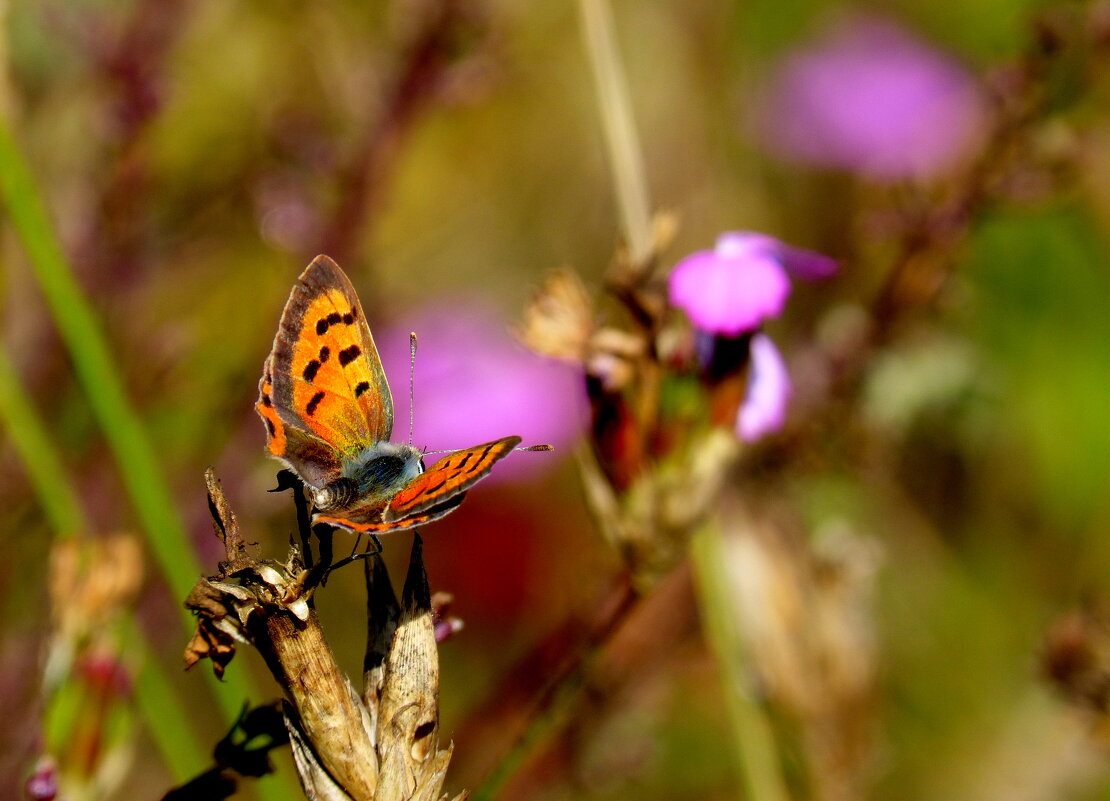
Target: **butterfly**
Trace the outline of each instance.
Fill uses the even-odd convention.
[[[283,311],[271,352],[264,365],[256,408],[267,429],[267,451],[293,471],[306,485],[314,507],[313,521],[362,533],[376,534],[412,528],[445,516],[461,504],[469,488],[488,474],[495,463],[510,453],[522,440],[516,435],[453,452],[425,470],[422,452],[410,444],[389,442],[393,426],[393,399],[370,329],[354,288],[338,264],[323,254],[313,260],[296,282]]]

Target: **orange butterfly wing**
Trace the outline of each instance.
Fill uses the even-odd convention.
[[[383,515],[383,519],[388,522],[400,521],[440,505],[454,496],[464,492],[490,472],[494,463],[509,454],[521,441],[520,436],[510,436],[488,443],[453,452],[437,462],[411,481],[391,499]]]
[[[369,514],[358,508],[335,514],[343,516],[330,516],[326,514],[316,514],[313,519],[315,523],[323,523],[361,533],[384,533],[414,528],[439,519],[454,511],[462,502],[467,492],[460,492],[442,505],[399,521],[386,522],[381,519],[381,506],[366,510]]]
[[[493,464],[511,452],[521,441],[520,437],[512,436],[451,453],[414,478],[384,505],[380,500],[343,510],[336,510],[314,516],[316,521],[360,532],[380,533],[416,527],[440,518],[448,514],[460,505],[469,488],[489,474]]]
[[[342,460],[390,436],[393,422],[393,404],[388,384],[358,297],[344,272],[327,256],[317,256],[297,281],[285,306],[271,352],[265,364],[257,409],[267,426],[269,452],[289,463],[306,482],[319,488],[340,475]]]

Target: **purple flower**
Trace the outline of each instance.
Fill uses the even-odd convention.
[[[751,338],[750,353],[750,371],[746,394],[738,415],[736,429],[738,436],[746,442],[756,441],[765,435],[779,430],[785,422],[787,408],[792,392],[792,384],[783,358],[771,339],[763,333],[757,333]]]
[[[29,801],[53,801],[59,794],[59,777],[57,765],[52,758],[44,756],[40,758],[33,772],[26,780],[24,786],[24,792]]]
[[[982,95],[970,75],[956,62],[890,21],[864,17],[841,23],[818,40],[785,56],[767,89],[763,132],[767,147],[781,156],[819,165],[858,171],[879,178],[922,177],[940,172],[975,147],[985,124],[985,107]]]
[[[820,254],[786,245],[773,237],[751,232],[731,232],[720,235],[713,251],[699,251],[681,260],[672,270],[669,280],[669,295],[671,304],[684,310],[697,327],[705,331],[733,337],[757,329],[765,320],[780,315],[791,289],[788,272],[802,278],[815,279],[831,276],[837,268],[836,262]]]
[[[393,390],[395,409],[394,441],[408,439],[409,331],[418,333],[419,347],[415,371],[415,411],[414,444],[436,450],[466,447],[513,434],[522,436],[525,445],[548,443],[565,453],[582,428],[586,410],[580,376],[570,367],[533,354],[512,340],[507,323],[475,300],[460,298],[397,317],[399,324],[384,330],[376,341]],[[549,454],[522,454],[513,459],[513,467],[493,471],[493,476],[519,475],[547,468],[558,461]]]

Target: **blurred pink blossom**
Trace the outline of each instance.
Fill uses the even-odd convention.
[[[683,310],[700,330],[733,337],[757,329],[765,320],[780,315],[791,290],[789,274],[809,279],[825,278],[833,274],[838,266],[835,261],[818,253],[789,246],[770,236],[751,232],[729,232],[719,236],[714,251],[697,251],[678,262],[669,276],[669,297],[672,305]]]
[[[24,786],[24,792],[28,801],[54,801],[59,792],[59,778],[57,765],[51,757],[44,757],[40,758],[32,773],[26,780]]]
[[[415,410],[414,445],[434,450],[462,448],[514,434],[522,436],[524,445],[548,443],[564,454],[585,425],[585,402],[580,375],[568,366],[535,355],[516,342],[509,331],[509,323],[472,298],[431,304],[414,313],[397,317],[397,324],[381,331],[376,341],[393,390],[395,410],[394,441],[404,441],[408,436],[409,331],[416,331],[419,344],[415,373]],[[492,476],[520,475],[553,466],[559,458],[551,454],[525,453],[512,456],[513,469],[494,470]],[[429,465],[439,457],[428,456]]]
[[[752,442],[781,429],[785,421],[788,404],[792,393],[792,383],[783,358],[772,340],[766,334],[758,333],[751,338],[750,353],[751,357],[749,379],[746,394],[738,415],[736,429],[738,436],[746,442]]]
[[[925,177],[942,171],[970,152],[981,139],[986,117],[984,100],[972,76],[953,59],[930,46],[893,22],[863,16],[834,26],[823,37],[786,55],[766,89],[762,134],[768,148],[781,156],[814,164],[858,171],[877,178]]]

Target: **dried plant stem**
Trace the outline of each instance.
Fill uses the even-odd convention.
[[[439,85],[450,66],[458,40],[458,28],[464,22],[466,4],[451,0],[437,0],[425,5],[415,34],[401,54],[397,69],[383,93],[385,97],[380,115],[375,124],[369,126],[352,159],[336,179],[340,201],[309,258],[317,252],[327,253],[341,264],[352,260],[359,240],[366,236],[368,215],[381,201],[386,191],[388,174],[404,137],[422,112],[434,103],[439,95]]]
[[[789,795],[784,784],[774,736],[763,709],[750,692],[745,667],[747,660],[743,640],[737,627],[733,604],[727,591],[728,579],[723,569],[725,558],[719,525],[709,521],[696,532],[691,543],[691,555],[703,618],[703,630],[721,671],[730,718],[737,743],[736,762],[740,767],[745,792],[744,797],[750,801],[788,801]]]
[[[368,644],[364,675],[367,682],[360,693],[338,667],[311,602],[332,563],[328,554],[319,555],[311,569],[295,546],[284,563],[258,559],[252,555],[212,468],[206,474],[215,532],[226,548],[219,575],[198,580],[185,605],[197,614],[197,632],[185,650],[187,666],[208,658],[219,675],[234,656],[238,643],[246,641],[257,647],[285,695],[282,714],[303,789],[312,801],[440,801],[453,747],[440,748],[438,716],[439,669],[431,602],[419,535],[414,535],[409,568],[399,604],[380,560],[365,569],[368,588]],[[454,801],[465,801],[465,792]]]
[[[611,11],[606,0],[579,0],[583,36],[598,93],[599,107],[619,210],[632,264],[638,266],[647,264],[653,254],[654,244],[651,229],[651,210],[641,148],[632,112],[628,89],[617,47]]]
[[[313,609],[303,622],[287,612],[255,616],[254,638],[279,684],[287,690],[305,734],[324,767],[353,799],[374,799],[377,783],[377,757],[368,732],[369,720],[350,683],[338,667]]]
[[[597,622],[575,652],[571,654],[551,677],[533,706],[527,725],[495,766],[479,789],[472,794],[472,801],[493,801],[539,742],[558,727],[584,684],[595,659],[629,616],[637,607],[641,597],[629,580],[622,580],[606,613]]]

